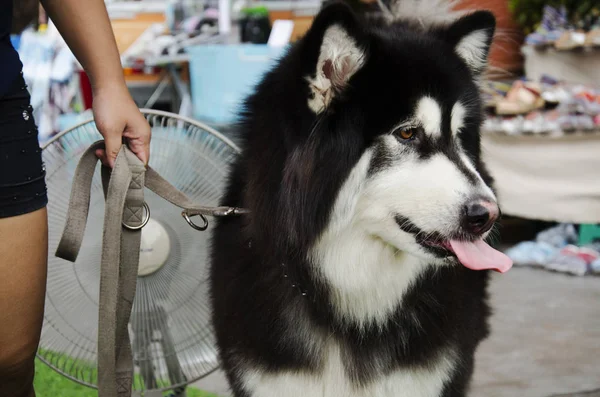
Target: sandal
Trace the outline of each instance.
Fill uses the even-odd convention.
[[[496,114],[505,116],[525,114],[544,107],[545,103],[544,99],[541,96],[541,90],[538,85],[531,83],[526,83],[522,81],[515,81],[504,99],[501,100],[496,103]]]

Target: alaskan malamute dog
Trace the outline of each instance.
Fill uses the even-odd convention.
[[[222,204],[248,208],[252,214],[220,220],[214,229],[210,280],[214,323],[221,360],[235,397],[445,397],[465,396],[473,370],[475,348],[488,335],[486,293],[488,269],[507,271],[512,262],[485,242],[500,212],[480,155],[480,130],[482,107],[477,83],[486,65],[496,21],[491,13],[483,11],[453,16],[440,0],[412,0],[395,6],[397,19],[365,20],[340,3],[322,9],[307,34],[288,51],[248,98],[241,124],[243,151],[232,170]]]

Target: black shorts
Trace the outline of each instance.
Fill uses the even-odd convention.
[[[45,168],[43,164],[41,150],[38,139],[38,133],[32,113],[29,94],[21,74],[6,94],[0,98],[0,219],[29,213],[45,207],[47,203],[47,197],[45,179]]]

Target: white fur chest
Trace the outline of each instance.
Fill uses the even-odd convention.
[[[269,373],[258,370],[247,368],[242,376],[244,387],[249,393],[251,397],[391,397],[439,397],[443,390],[444,385],[451,377],[455,362],[452,353],[446,353],[426,367],[419,367],[399,370],[386,375],[381,375],[368,384],[361,387],[353,385],[347,375],[343,364],[338,346],[332,342],[324,352],[324,364],[321,373],[281,372]]]

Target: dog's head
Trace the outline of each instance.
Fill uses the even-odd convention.
[[[398,250],[435,261],[458,256],[462,263],[471,268],[505,268],[509,265],[483,241],[499,215],[499,208],[480,160],[479,130],[482,119],[482,108],[476,82],[486,65],[496,21],[490,12],[481,11],[462,16],[452,22],[425,29],[402,22],[369,22],[358,19],[345,5],[335,4],[322,10],[306,35],[281,64],[286,75],[268,77],[260,90],[266,91],[285,78],[294,81],[296,91],[281,89],[280,93],[296,98],[295,109],[291,110],[292,99],[280,98],[284,110],[296,125],[283,128],[285,136],[283,146],[287,154],[283,169],[283,188],[277,193],[285,214],[281,222],[292,234],[291,238],[303,239],[307,228],[320,231],[315,241],[326,238],[333,239],[350,230],[383,241]]]

